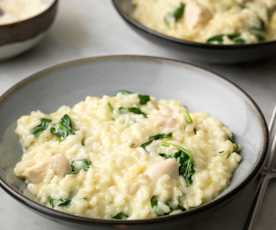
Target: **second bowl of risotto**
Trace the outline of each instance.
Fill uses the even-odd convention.
[[[154,42],[160,42],[171,49],[182,50],[184,56],[201,61],[224,63],[246,62],[272,56],[275,54],[276,26],[276,3],[272,0],[255,0],[251,1],[233,0],[214,1],[192,0],[134,0],[130,1],[120,0],[113,0],[115,7],[122,17],[136,29],[148,38],[152,38]]]

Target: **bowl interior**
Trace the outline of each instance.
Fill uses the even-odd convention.
[[[35,110],[40,110],[46,113],[50,113],[62,105],[73,105],[89,95],[95,96],[111,95],[118,90],[125,89],[152,95],[158,98],[179,100],[192,111],[206,111],[222,121],[235,133],[237,141],[242,147],[242,155],[243,159],[229,186],[219,197],[221,197],[237,188],[242,183],[259,167],[264,155],[267,139],[267,131],[263,117],[254,103],[240,90],[232,84],[212,73],[187,64],[164,59],[134,56],[117,56],[86,59],[60,65],[41,72],[20,83],[5,94],[0,102],[0,139],[1,143],[0,154],[0,179],[16,191],[23,194],[25,187],[24,183],[13,175],[13,168],[22,155],[18,140],[14,132],[16,120],[21,116]]]

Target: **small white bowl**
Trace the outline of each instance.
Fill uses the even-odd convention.
[[[8,24],[0,25],[0,61],[8,59],[16,56],[30,49],[39,43],[44,36],[45,36],[47,32],[50,28],[54,21],[57,13],[58,4],[58,0],[54,0],[49,7],[40,13],[34,16],[27,19]]]

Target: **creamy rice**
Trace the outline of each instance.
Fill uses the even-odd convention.
[[[235,44],[256,43],[268,40],[276,40],[276,0],[185,0],[133,0],[136,7],[134,14],[135,18],[142,23],[151,28],[167,35],[182,39],[213,44]]]
[[[55,0],[0,0],[0,25],[2,25],[12,23],[30,18],[46,10],[54,1]]]
[[[198,206],[215,198],[226,188],[241,159],[238,146],[234,142],[231,131],[219,121],[206,113],[189,113],[178,101],[170,100],[156,100],[155,98],[133,93],[121,92],[115,96],[89,97],[72,107],[63,106],[50,115],[37,111],[18,119],[16,131],[23,149],[23,155],[21,161],[15,166],[15,174],[19,177],[25,179],[28,189],[39,202],[55,209],[81,216],[110,219],[141,219],[150,218],[177,213]]]

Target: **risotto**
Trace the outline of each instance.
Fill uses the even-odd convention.
[[[0,25],[4,25],[28,19],[37,15],[49,8],[51,4],[53,4],[54,0],[0,0]]]
[[[276,39],[276,0],[185,0],[133,0],[135,8],[134,13],[134,18],[152,29],[176,38],[211,44],[242,44],[255,43],[272,40]]]
[[[52,208],[79,216],[108,219],[143,219],[178,213],[201,205],[217,197],[228,185],[234,171],[238,166],[241,159],[239,152],[239,146],[235,143],[231,131],[219,121],[205,113],[190,113],[177,100],[158,100],[151,96],[138,94],[127,91],[120,91],[115,96],[89,97],[72,107],[62,106],[56,112],[49,114],[37,111],[18,119],[16,131],[23,149],[23,155],[21,161],[17,163],[14,171],[17,176],[25,179],[28,191],[34,196],[37,201]]]

